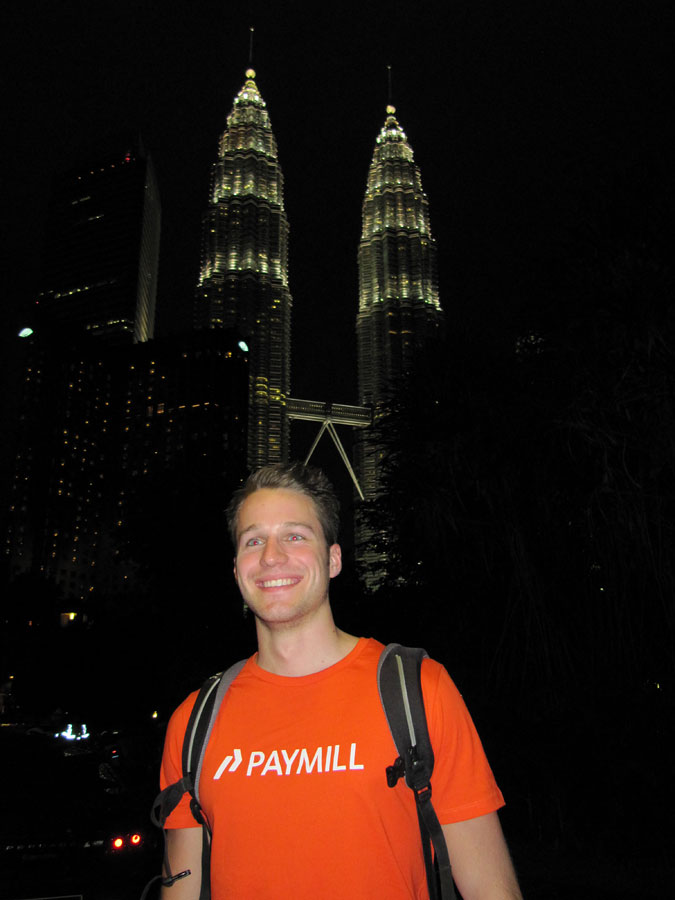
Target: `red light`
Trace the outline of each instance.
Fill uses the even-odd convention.
[[[131,843],[134,845],[138,845],[140,844],[142,839],[140,834],[135,833],[131,837]]]
[[[114,849],[119,849],[124,846],[124,841],[122,837],[118,837],[114,839],[113,838],[112,844]]]

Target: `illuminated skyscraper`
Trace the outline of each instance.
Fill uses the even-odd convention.
[[[244,85],[236,97],[220,142],[218,159],[213,166],[209,206],[203,217],[201,267],[195,302],[195,328],[235,329],[249,345],[250,357],[248,432],[248,463],[251,468],[286,458],[288,453],[288,425],[285,408],[290,386],[290,333],[292,300],[288,285],[288,225],[283,202],[283,178],[268,113],[255,81],[255,71],[248,69]]]
[[[436,247],[430,228],[428,202],[422,186],[419,167],[414,163],[412,150],[395,116],[395,108],[388,105],[386,121],[378,136],[369,172],[363,207],[362,233],[359,250],[359,307],[356,324],[358,351],[359,401],[364,405],[372,405],[375,425],[384,412],[396,382],[411,370],[416,356],[441,329],[443,317],[438,294]],[[383,451],[367,428],[361,433],[357,456],[362,486],[367,500],[377,496],[379,485],[379,466]]]

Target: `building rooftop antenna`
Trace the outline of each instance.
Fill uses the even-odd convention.
[[[253,46],[254,26],[251,25],[249,28],[249,56],[248,63],[250,69],[253,65]]]
[[[392,91],[392,66],[387,64],[388,93],[388,106],[393,106]]]

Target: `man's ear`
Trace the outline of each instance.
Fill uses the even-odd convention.
[[[235,581],[238,585],[239,584],[237,567],[236,555],[233,560],[233,573]]]
[[[333,578],[339,574],[342,568],[341,548],[339,544],[335,543],[329,547],[329,574],[330,578]]]

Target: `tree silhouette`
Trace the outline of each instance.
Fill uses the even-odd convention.
[[[567,694],[586,684],[602,694],[673,677],[675,576],[672,553],[675,542],[675,327],[673,277],[665,248],[669,204],[655,201],[637,222],[631,217],[634,183],[628,179],[608,192],[614,203],[598,211],[598,199],[566,249],[573,263],[565,269],[543,266],[504,341],[488,343],[479,332],[460,336],[450,327],[447,343],[426,355],[399,386],[388,415],[377,425],[386,452],[384,494],[363,509],[373,528],[385,532],[387,583],[373,603],[415,610],[415,620],[436,623],[432,638],[449,655],[472,669],[487,692],[518,692],[534,704],[564,703]]]

